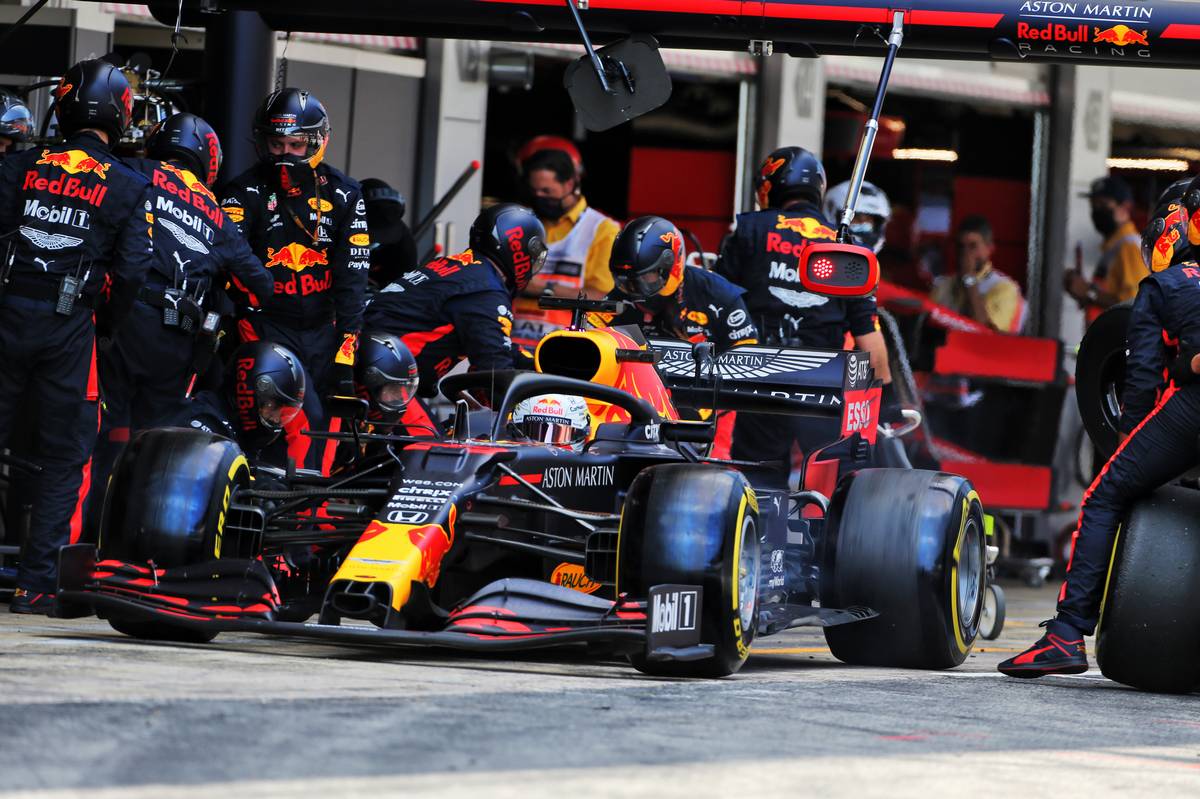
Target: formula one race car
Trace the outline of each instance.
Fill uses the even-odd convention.
[[[986,586],[987,535],[980,501],[966,480],[946,473],[869,467],[880,392],[865,353],[744,346],[713,359],[707,345],[645,341],[634,328],[561,330],[542,340],[535,355],[539,372],[468,373],[442,379],[445,396],[488,394],[493,410],[473,410],[460,399],[451,434],[437,440],[350,432],[367,454],[335,477],[255,472],[233,442],[191,429],[147,430],[128,445],[109,486],[99,546],[65,547],[61,557],[60,615],[100,613],[118,630],[138,637],[206,641],[223,631],[270,633],[353,643],[428,645],[483,651],[509,651],[588,642],[628,656],[640,671],[671,675],[722,676],[738,670],[756,637],[801,625],[821,625],[834,655],[848,663],[941,669],[961,664],[977,636]],[[824,417],[835,441],[805,459],[800,490],[791,491],[770,464],[713,460],[700,453],[714,436],[714,423],[678,419],[681,406]],[[552,392],[583,396],[595,426],[580,449],[520,439],[508,421],[518,402]]]

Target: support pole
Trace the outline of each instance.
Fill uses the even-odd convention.
[[[224,156],[219,182],[223,182],[242,173],[257,160],[252,133],[253,114],[272,87],[274,64],[274,33],[255,11],[228,11],[217,16],[207,25],[204,64],[204,116],[216,130],[221,140]]]

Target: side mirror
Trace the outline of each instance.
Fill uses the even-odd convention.
[[[324,406],[327,416],[360,421],[366,420],[370,404],[366,400],[355,397],[330,396],[325,398]]]
[[[811,242],[804,249],[800,257],[799,268],[801,283],[807,291],[820,295],[838,297],[866,297],[874,294],[879,278],[879,269],[876,255],[871,249],[857,245],[832,242]]]

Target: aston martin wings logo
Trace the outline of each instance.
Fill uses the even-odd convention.
[[[768,352],[749,352],[729,351],[717,358],[716,365],[718,371],[725,378],[736,380],[744,380],[765,378],[786,373],[815,370],[823,366],[837,357],[838,353],[782,349]]]
[[[209,250],[207,246],[198,239],[187,232],[180,226],[160,214],[157,219],[162,225],[180,244],[193,251],[202,254],[208,254]]]
[[[21,226],[19,232],[39,249],[56,251],[76,246],[82,243],[83,239],[62,234],[54,234],[26,226]]]
[[[808,292],[788,289],[770,285],[769,291],[772,295],[787,305],[798,308],[818,307],[825,304],[829,301],[828,297]]]
[[[716,370],[725,378],[738,381],[765,378],[790,373],[810,371],[821,367],[838,357],[838,352],[815,351],[752,346],[748,347],[743,346],[725,352],[716,359]],[[656,366],[662,374],[674,377],[690,377],[694,375],[695,367],[690,344],[656,339],[650,342],[651,346],[661,356]]]

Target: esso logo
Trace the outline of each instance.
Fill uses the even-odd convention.
[[[863,400],[849,403],[846,410],[846,419],[845,432],[848,433],[863,431],[867,429],[871,421],[870,400]]]

